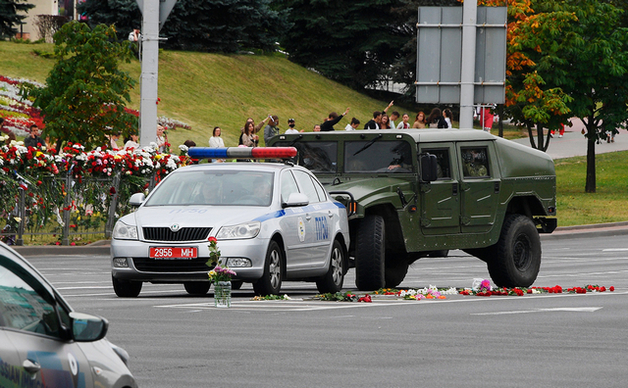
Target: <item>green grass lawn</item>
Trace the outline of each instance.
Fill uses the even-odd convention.
[[[280,128],[287,129],[287,118],[295,118],[298,129],[310,130],[314,124],[321,123],[331,110],[342,113],[347,106],[351,108],[348,119],[343,119],[336,127],[343,128],[354,115],[364,123],[370,119],[374,110],[382,110],[389,102],[375,100],[292,63],[282,56],[227,55],[172,51],[161,51],[159,66],[159,95],[161,99],[157,113],[192,125],[192,130],[175,130],[169,134],[169,141],[175,148],[189,138],[201,146],[206,146],[214,126],[221,126],[226,146],[235,146],[243,123],[250,116],[258,122],[269,114],[277,114],[280,119]],[[598,193],[584,194],[586,165],[585,157],[556,160],[559,226],[563,226],[628,220],[628,208],[625,197],[628,180],[628,152],[597,155],[597,175]],[[8,76],[44,82],[55,61],[34,54],[34,50],[51,52],[53,48],[51,44],[22,44],[0,41],[0,74]],[[139,109],[139,91],[140,63],[135,60],[120,66],[139,82],[133,91],[130,107]],[[526,133],[512,127],[506,127],[505,138],[526,137]],[[416,114],[403,107],[395,106],[394,110]]]
[[[577,157],[555,160],[557,180],[557,213],[559,226],[580,225],[624,221],[628,220],[628,204],[626,196],[628,192],[628,151],[608,153],[596,155],[596,177],[597,186],[596,193],[584,193],[586,174],[586,157]]]

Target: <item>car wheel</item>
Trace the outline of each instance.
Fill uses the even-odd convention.
[[[333,244],[330,259],[329,268],[326,274],[316,282],[317,288],[320,293],[335,293],[341,291],[343,284],[346,271],[346,263],[344,251],[341,243],[336,239]]]
[[[385,286],[385,228],[384,219],[378,215],[371,215],[364,218],[359,224],[356,236],[355,260],[356,262],[356,287],[362,291],[368,291],[380,289]]]
[[[509,215],[505,220],[499,240],[495,247],[495,256],[488,261],[488,268],[492,279],[497,286],[504,287],[530,287],[534,282],[539,272],[541,261],[541,244],[539,234],[533,221],[528,217],[521,215]]]
[[[117,279],[112,276],[112,280],[113,286],[115,292],[118,297],[137,297],[140,293],[142,286],[142,282],[132,281],[123,280]]]
[[[263,277],[253,283],[253,287],[256,294],[262,296],[271,294],[278,295],[280,291],[282,280],[283,253],[279,245],[276,241],[271,241],[268,248],[266,256]]]
[[[243,284],[243,281],[232,280],[231,282],[232,284],[232,290],[240,290]]]
[[[210,282],[186,282],[185,284],[184,282],[184,287],[187,293],[191,295],[201,296],[207,294],[210,288],[211,284]]]

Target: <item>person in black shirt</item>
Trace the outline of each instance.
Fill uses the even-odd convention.
[[[341,115],[340,116],[335,112],[331,112],[328,117],[328,118],[325,122],[320,125],[321,131],[334,131],[334,125],[340,121],[345,115],[347,115],[350,109],[348,107],[345,112]]]
[[[373,119],[368,121],[365,125],[364,128],[365,130],[372,129],[380,129],[379,124],[381,122],[382,112],[376,110],[373,114]]]
[[[30,128],[30,135],[25,138],[24,142],[24,146],[28,148],[28,147],[39,148],[44,147],[46,146],[46,142],[39,136],[41,132],[40,131],[40,130],[37,126],[33,124]]]

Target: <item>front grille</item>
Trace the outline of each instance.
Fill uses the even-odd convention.
[[[209,258],[200,258],[188,260],[158,260],[146,258],[133,258],[133,262],[137,270],[149,272],[195,272],[208,271],[211,269],[206,264]]]
[[[212,228],[210,227],[186,227],[182,228],[176,232],[171,231],[169,227],[143,227],[144,240],[166,242],[175,241],[179,242],[186,241],[193,241],[206,240]]]

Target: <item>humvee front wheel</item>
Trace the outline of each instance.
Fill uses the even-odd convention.
[[[409,266],[407,262],[398,262],[393,265],[392,264],[386,265],[385,270],[385,288],[394,288],[398,286],[404,279],[407,273]]]
[[[495,255],[488,262],[488,269],[492,279],[497,286],[504,287],[530,287],[534,282],[539,272],[541,260],[541,244],[539,235],[533,221],[529,217],[514,214],[506,217],[499,240],[494,248]]]
[[[355,254],[356,268],[356,287],[362,291],[368,291],[380,289],[385,286],[385,226],[384,219],[378,215],[369,215],[362,220],[357,228]]]

